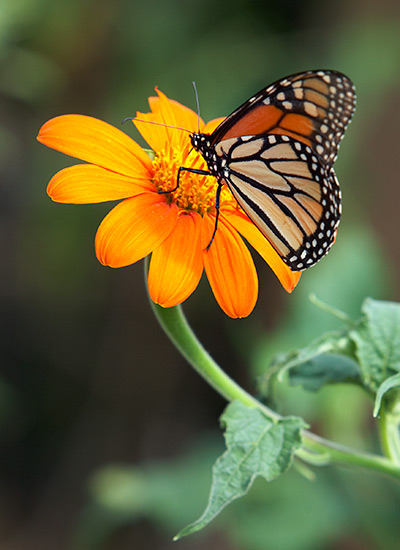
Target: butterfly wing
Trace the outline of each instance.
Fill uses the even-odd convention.
[[[213,146],[220,141],[242,136],[275,134],[288,136],[309,146],[323,161],[328,166],[332,166],[336,158],[339,145],[345,130],[354,113],[356,96],[354,86],[349,78],[339,72],[322,70],[295,74],[272,84],[259,92],[243,104],[224,120],[211,135],[210,141]]]
[[[334,241],[341,211],[340,200],[340,190],[333,169],[322,162],[309,145],[285,135],[255,136],[231,138],[219,142],[215,147],[216,154],[225,161],[222,177],[245,212],[269,241],[292,271],[299,271],[312,266],[327,252]]]

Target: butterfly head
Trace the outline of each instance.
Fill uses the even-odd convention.
[[[205,134],[198,132],[194,132],[190,137],[193,148],[200,153],[204,158],[209,166],[210,168],[210,163],[215,164],[216,159],[215,156],[215,149],[211,141],[211,137],[209,134]]]
[[[200,151],[204,149],[209,148],[211,143],[209,138],[211,137],[209,135],[198,132],[194,132],[194,133],[190,135],[191,144],[196,150]]]

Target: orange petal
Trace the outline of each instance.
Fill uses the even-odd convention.
[[[101,202],[122,199],[140,194],[146,191],[154,191],[154,186],[149,180],[143,179],[137,179],[119,174],[91,164],[84,164],[69,167],[58,172],[51,180],[47,188],[47,192],[54,201],[62,203],[84,204]]]
[[[275,273],[285,290],[290,293],[294,290],[301,276],[301,272],[292,272],[272,246],[255,225],[245,214],[234,209],[224,209],[224,211],[221,210],[221,217],[227,220],[258,252]]]
[[[134,123],[146,141],[153,150],[159,152],[166,147],[172,147],[181,150],[185,147],[190,147],[190,132],[198,131],[199,123],[198,115],[192,110],[176,101],[170,99],[160,91],[156,89],[158,97],[149,97],[149,103],[152,113],[137,113],[137,118],[144,120],[158,123],[158,125],[154,124],[142,123],[134,120]],[[200,128],[204,126],[203,122],[200,118]],[[183,131],[178,128],[188,129],[188,131]],[[173,126],[172,128],[163,125]]]
[[[211,134],[225,119],[225,117],[219,117],[219,118],[211,120],[205,125],[202,131],[204,133]]]
[[[181,213],[174,229],[170,234],[153,252],[150,264],[148,282],[149,294],[154,302],[164,307],[172,307],[181,303],[189,297],[196,288],[200,280],[203,269],[203,263],[201,243],[201,216],[195,212]]]
[[[215,221],[215,216],[203,216],[203,234],[202,238],[204,263],[206,273],[214,295],[223,311],[229,316],[235,318],[248,316],[254,308],[258,293],[258,282],[255,267],[250,253],[239,234],[221,218],[213,241],[208,251],[206,249],[214,229]]]
[[[178,126],[182,128],[185,128],[191,132],[199,130],[199,121],[198,114],[191,109],[174,100],[169,99],[165,94],[156,88],[156,91],[159,97],[150,97],[148,102],[153,113],[157,113],[161,118],[160,122],[164,122],[165,124]],[[200,122],[201,128],[204,124],[203,122],[200,118]]]
[[[140,121],[133,119],[133,122],[139,132],[152,150],[159,153],[170,147],[170,143],[178,141],[180,142],[185,139],[189,140],[189,133],[159,125],[159,116],[152,113],[145,113],[137,112],[136,116]],[[177,131],[180,135],[179,138],[172,138]],[[156,124],[151,123],[156,121]]]
[[[52,119],[45,123],[39,131],[38,139],[41,143],[66,154],[127,176],[142,178],[149,178],[152,173],[152,163],[149,157],[140,146],[133,141],[130,137],[107,123],[92,117],[81,115],[64,115]]]
[[[112,209],[99,226],[96,236],[95,244],[97,257],[102,264],[112,267],[123,267],[134,263],[151,253],[161,242],[167,238],[177,223],[178,208],[174,203],[168,204],[165,197],[154,193],[146,193],[125,200]]]

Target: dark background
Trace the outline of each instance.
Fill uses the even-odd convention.
[[[7,550],[127,550],[196,549],[241,550],[394,550],[398,548],[400,493],[394,482],[333,468],[319,469],[314,483],[294,472],[270,484],[258,482],[247,497],[227,510],[203,533],[173,544],[172,535],[199,515],[206,504],[212,463],[223,448],[217,420],[226,404],[187,365],[160,330],[147,302],[142,264],[116,270],[102,267],[95,258],[93,240],[97,226],[111,205],[72,206],[53,204],[44,192],[51,175],[74,161],[35,142],[41,123],[64,112],[93,115],[117,126],[123,118],[145,110],[156,85],[169,96],[195,109],[192,81],[196,80],[203,119],[226,115],[260,88],[277,79],[302,70],[328,68],[344,71],[357,85],[358,108],[338,156],[337,173],[343,189],[344,214],[337,241],[329,256],[303,276],[296,291],[288,297],[266,265],[256,258],[261,286],[257,308],[247,320],[229,320],[219,309],[205,280],[185,305],[185,312],[201,340],[225,370],[249,390],[274,354],[306,343],[337,322],[308,302],[309,292],[357,317],[364,296],[397,300],[400,263],[398,242],[400,89],[400,10],[396,1],[227,1],[29,0],[0,0],[0,247],[2,260],[0,331],[0,548]],[[303,415],[317,432],[359,448],[376,449],[376,436],[369,399],[353,388],[341,387],[308,396],[297,390],[282,390],[282,412]],[[135,140],[140,138],[131,128],[124,128]]]

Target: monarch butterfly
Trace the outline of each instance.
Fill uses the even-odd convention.
[[[271,244],[292,271],[301,271],[313,265],[327,253],[335,239],[341,213],[341,193],[333,167],[340,142],[355,110],[355,88],[350,79],[339,72],[327,70],[319,70],[294,74],[274,83],[263,89],[244,103],[224,120],[211,134],[191,133],[191,145],[205,158],[209,172],[182,167],[179,170],[214,175],[218,182],[216,201],[216,220],[212,242],[217,226],[221,188],[224,183],[228,186],[240,206]]]

